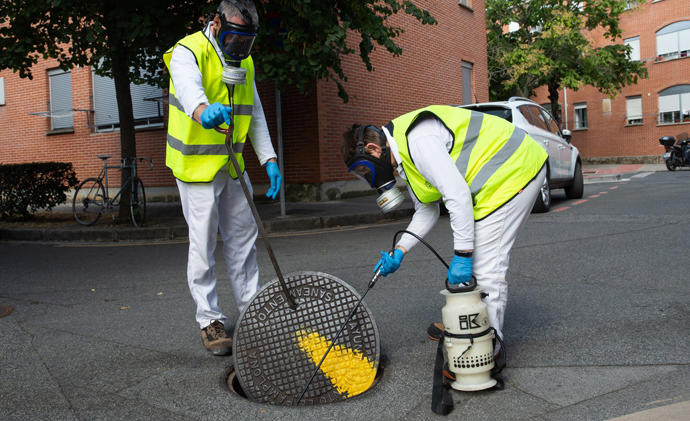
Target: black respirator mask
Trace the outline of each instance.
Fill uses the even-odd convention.
[[[243,20],[248,23],[244,25],[235,24],[227,21],[224,14],[219,9],[218,13],[221,23],[221,28],[217,31],[216,40],[220,48],[227,57],[234,61],[240,61],[246,59],[250,55],[252,47],[257,35],[258,26],[253,24],[251,18],[248,13],[243,13]]]
[[[391,163],[390,149],[386,146],[382,146],[382,151],[379,158],[374,157],[366,152],[364,134],[367,129],[373,130],[377,132],[381,141],[381,144],[385,145],[386,139],[384,133],[378,128],[369,124],[368,126],[360,126],[357,130],[356,135],[357,143],[354,154],[346,163],[348,170],[369,184],[370,188],[375,188],[380,194],[377,200],[378,205],[384,213],[392,211],[400,205],[403,201],[404,197],[400,191],[394,187],[396,180],[394,174],[394,169]]]
[[[216,40],[220,49],[226,57],[226,61],[229,66],[224,66],[222,78],[225,83],[235,85],[241,85],[246,83],[246,70],[240,67],[240,62],[249,57],[252,47],[257,35],[258,27],[252,21],[251,15],[245,10],[242,11],[243,20],[245,21],[246,25],[241,25],[227,21],[219,6],[218,13],[221,25],[216,34]]]

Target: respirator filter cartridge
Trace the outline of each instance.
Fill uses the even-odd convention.
[[[221,77],[223,82],[230,85],[242,85],[246,84],[246,76],[247,70],[242,67],[228,66],[224,66]]]
[[[392,187],[381,194],[377,199],[377,203],[379,207],[383,213],[387,213],[392,211],[397,208],[402,204],[404,200],[404,196],[397,187]]]

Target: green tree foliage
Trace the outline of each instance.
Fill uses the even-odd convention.
[[[402,54],[402,48],[395,43],[395,38],[404,31],[400,28],[387,23],[388,18],[401,11],[413,16],[423,24],[437,24],[436,20],[425,10],[420,9],[412,1],[388,0],[271,0],[263,3],[266,20],[262,26],[254,58],[261,73],[259,77],[276,80],[281,85],[294,84],[302,91],[308,88],[315,79],[326,79],[334,81],[338,87],[338,94],[346,102],[348,97],[341,82],[348,80],[342,68],[342,57],[357,52],[347,42],[347,36],[358,38],[358,52],[367,69],[372,70],[370,55],[377,43],[395,56]]]
[[[162,0],[130,1],[111,0],[3,0],[0,4],[0,70],[13,69],[22,77],[32,78],[32,66],[42,59],[56,58],[60,67],[67,70],[75,66],[91,66],[99,75],[113,77],[119,113],[121,150],[122,157],[131,157],[136,155],[133,111],[130,90],[130,82],[140,83],[164,80],[161,53],[187,31],[192,32],[197,25],[196,20],[201,13],[210,11],[208,2],[201,0],[166,1]],[[120,211],[120,220],[128,220],[129,204],[123,202]],[[122,184],[130,174],[127,170],[122,172]],[[127,202],[129,195],[124,193],[123,197]]]
[[[67,70],[75,66],[92,66],[97,74],[114,78],[119,114],[122,157],[136,156],[136,149],[130,83],[152,83],[167,88],[168,80],[161,57],[163,52],[184,36],[203,28],[202,22],[217,8],[218,0],[1,0],[0,5],[0,70],[13,69],[22,77],[32,78],[31,67],[41,59],[56,58],[60,67]],[[258,3],[263,19],[255,53],[261,77],[277,80],[281,86],[294,84],[304,91],[315,79],[331,79],[337,83],[340,97],[347,101],[347,95],[340,81],[346,80],[341,63],[342,57],[355,51],[346,44],[347,34],[360,35],[359,53],[368,70],[372,69],[369,55],[377,43],[396,56],[402,53],[401,49],[393,40],[403,29],[387,24],[387,19],[401,10],[427,25],[437,22],[428,13],[407,0],[270,0]],[[120,217],[126,221],[129,206],[121,206]],[[122,182],[126,180],[129,172],[123,171]]]
[[[647,72],[644,62],[629,60],[630,47],[622,43],[619,19],[627,4],[635,5],[640,0],[591,0],[585,1],[563,0],[486,0],[490,82],[490,94],[493,100],[504,99],[512,95],[530,96],[537,87],[544,85],[548,87],[553,116],[557,115],[558,91],[561,86],[577,90],[581,85],[591,85],[607,95],[616,95],[624,86],[637,83],[638,78],[647,78]],[[592,45],[592,34],[596,32],[602,34],[610,44],[602,46]],[[511,22],[519,27],[514,32],[507,31]]]

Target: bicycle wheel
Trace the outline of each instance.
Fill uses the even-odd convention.
[[[76,221],[80,224],[88,226],[93,224],[99,219],[105,208],[105,191],[103,186],[99,180],[95,178],[88,178],[81,183],[75,191],[73,198],[73,214]]]
[[[144,187],[143,183],[140,179],[136,177],[132,179],[131,188],[130,208],[132,221],[135,226],[140,227],[145,223],[146,215],[146,201]]]

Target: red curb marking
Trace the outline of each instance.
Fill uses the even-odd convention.
[[[618,188],[617,186],[612,186],[614,187],[610,187],[610,190],[614,190]]]
[[[619,173],[634,172],[641,168],[643,164],[627,164],[623,165],[618,165],[617,167],[608,169],[599,169],[595,170],[595,174],[614,174]]]
[[[596,198],[600,196],[599,194],[596,194],[588,196],[588,198]]]
[[[573,205],[576,205],[584,203],[588,201],[588,199],[583,199],[579,200],[573,203]]]
[[[570,208],[569,206],[566,206],[562,207],[552,210],[552,212],[560,212],[566,210]]]
[[[600,192],[599,194],[605,194],[609,193],[606,191],[602,191],[604,192]]]

